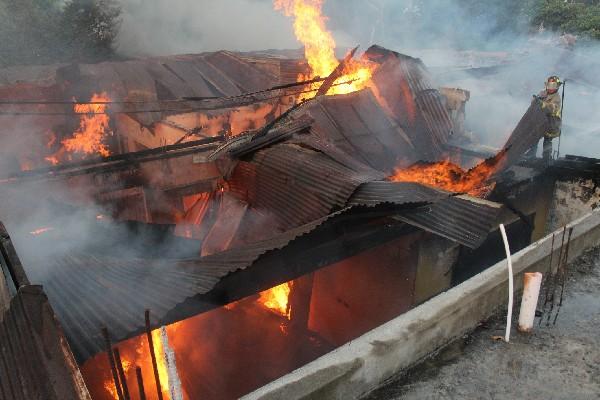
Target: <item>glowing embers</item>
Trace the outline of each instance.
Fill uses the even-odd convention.
[[[291,305],[289,300],[292,282],[282,284],[260,293],[258,302],[270,310],[280,315],[285,316],[289,321],[291,318]]]
[[[325,78],[331,74],[340,63],[335,55],[336,42],[326,27],[326,18],[322,13],[323,0],[274,0],[274,6],[276,10],[281,10],[285,15],[294,17],[294,30],[296,37],[305,47],[305,56],[311,69],[310,76],[299,75],[298,80],[305,80],[317,77]],[[327,95],[350,93],[365,88],[371,78],[375,65],[365,60],[357,60],[351,59],[346,62],[343,72],[340,77],[336,79],[332,87],[327,91]],[[308,93],[307,97],[313,97],[322,83],[321,82],[310,85],[315,92]]]
[[[499,162],[504,156],[505,152],[500,152],[494,157],[486,160],[471,169],[466,171],[457,165],[447,160],[434,163],[418,163],[410,167],[403,169],[397,169],[394,174],[389,179],[396,182],[413,182],[425,184],[449,191],[460,193],[467,193],[474,196],[480,197],[484,197],[494,188],[495,183],[490,181],[490,177],[496,172],[496,168]]]
[[[52,227],[43,227],[39,228],[29,232],[30,234],[34,236],[38,236],[44,233],[54,230],[54,228]]]

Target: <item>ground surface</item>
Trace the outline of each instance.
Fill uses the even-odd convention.
[[[483,324],[473,334],[463,338],[403,376],[398,377],[363,400],[425,399],[600,399],[600,248],[587,253],[569,265],[569,279],[566,285],[564,302],[555,326],[546,326],[546,316],[542,326],[538,327],[539,318],[535,322],[535,332],[530,336],[512,332],[510,344],[493,340],[491,336],[504,335],[506,314],[500,314]],[[514,309],[517,314],[519,309],[517,304]]]

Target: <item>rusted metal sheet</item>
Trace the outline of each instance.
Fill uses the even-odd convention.
[[[320,152],[292,144],[279,144],[257,152],[251,162],[256,165],[255,179],[244,184],[240,178],[234,178],[236,182],[253,189],[245,191],[249,196],[243,199],[254,209],[267,214],[272,218],[271,226],[284,231],[313,221],[343,207],[350,196],[359,185],[372,179],[370,175],[357,173]],[[237,192],[243,192],[238,183]],[[246,168],[242,173],[248,172]]]
[[[500,172],[509,167],[520,160],[526,152],[540,140],[546,132],[550,131],[550,121],[548,116],[541,108],[539,101],[534,100],[515,128],[504,146],[505,156],[500,162],[497,172]]]
[[[296,239],[311,232],[341,211],[311,222],[269,239],[234,248],[214,255],[183,260],[118,259],[70,253],[42,259],[30,269],[39,271],[43,268],[44,272],[31,278],[35,281],[43,283],[51,303],[64,329],[77,360],[82,361],[105,349],[100,327],[108,326],[114,340],[119,341],[140,333],[145,326],[144,315],[146,309],[151,309],[154,316],[152,320],[159,321],[171,310],[188,298],[209,293],[222,278],[238,270],[249,267],[262,256],[272,251],[283,248]]]
[[[404,132],[396,124],[391,121],[380,106],[370,89],[364,90],[344,95],[322,97],[308,104],[301,110],[315,119],[311,131],[316,137],[330,141],[342,151],[373,169],[385,172],[391,172],[395,168],[402,165],[409,165],[419,159],[415,157],[414,146]]]
[[[502,208],[500,204],[464,195],[450,197],[420,208],[400,213],[397,218],[407,223],[472,248],[476,248],[483,242],[494,225]]]
[[[20,288],[17,294],[11,301],[9,309],[5,312],[0,323],[0,398],[10,400],[91,400],[91,398],[59,324],[41,286],[33,286],[27,285]]]
[[[407,182],[372,181],[364,184],[359,187],[349,200],[348,204],[352,205],[375,206],[383,204],[392,204],[396,205],[413,204],[434,203],[447,198],[453,195],[452,193],[417,183]]]
[[[444,105],[442,97],[431,80],[430,74],[421,60],[397,53],[378,46],[373,46],[365,53],[368,58],[381,64],[372,78],[380,97],[385,101],[394,118],[410,138],[417,151],[417,156],[424,161],[437,160],[444,151],[444,145],[452,135],[453,123]]]

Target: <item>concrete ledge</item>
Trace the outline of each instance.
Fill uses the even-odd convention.
[[[386,380],[415,364],[428,355],[476,327],[479,322],[489,317],[498,307],[506,303],[508,282],[506,261],[502,261],[463,283],[437,296],[421,305],[283,377],[243,397],[244,400],[301,399],[357,399],[373,390]],[[521,291],[523,273],[533,271],[546,272],[549,266],[552,234],[513,255],[513,268],[515,276],[515,291]],[[600,212],[593,212],[569,224],[573,229],[568,261],[580,256],[585,250],[600,244]],[[559,247],[562,236],[562,229],[556,232],[555,247]],[[554,265],[560,250],[554,249]],[[518,303],[514,308],[518,313]]]

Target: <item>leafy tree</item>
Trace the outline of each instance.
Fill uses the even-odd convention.
[[[113,45],[115,41],[120,23],[120,7],[112,0],[71,0],[65,5],[62,16],[63,37],[69,53],[73,58],[93,61],[105,59],[111,57],[114,53]]]
[[[112,57],[114,53],[113,46],[120,25],[120,9],[113,0],[68,0],[65,5],[64,0],[0,0],[0,67],[27,64],[46,64],[60,62],[85,61],[96,61]]]
[[[555,31],[577,34],[595,39],[600,39],[600,1],[596,0],[580,1],[548,0],[542,0],[538,6],[537,12],[532,21],[533,26],[539,26],[543,24],[544,27]]]

